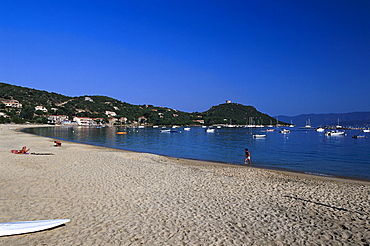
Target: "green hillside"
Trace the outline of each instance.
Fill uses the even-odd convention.
[[[272,124],[276,124],[276,119],[273,118],[256,110],[256,108],[252,106],[247,106],[235,103],[226,103],[211,107],[209,110],[202,113],[208,124],[227,124],[246,125],[251,124],[255,125],[259,124],[266,125]]]
[[[55,93],[51,93],[44,91],[27,88],[3,83],[0,83],[0,98],[11,99],[13,98],[19,101],[25,105],[39,105],[50,106],[66,101],[70,99],[70,97]]]
[[[230,123],[243,125],[251,123],[256,124],[267,124],[274,123],[277,121],[269,116],[258,111],[253,106],[245,106],[240,104],[228,103],[212,107],[208,110],[202,113],[197,112],[191,113],[184,112],[165,107],[158,107],[151,105],[135,105],[124,102],[105,96],[88,96],[70,97],[55,93],[6,84],[7,83],[0,83],[0,99],[4,102],[8,100],[15,100],[22,104],[20,108],[7,106],[0,101],[0,123],[7,123],[11,122],[18,123],[30,122],[41,123],[47,123],[50,115],[62,115],[67,116],[71,120],[75,117],[87,117],[96,119],[100,122],[113,122],[117,120],[116,124],[121,123],[123,118],[125,124],[131,124],[137,122],[142,124],[155,125],[199,125],[228,124]],[[35,106],[44,106],[39,110],[35,110]]]

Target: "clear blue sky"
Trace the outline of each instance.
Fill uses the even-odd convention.
[[[164,106],[188,112],[204,111],[227,100],[256,107],[259,111],[272,115],[295,115],[307,113],[342,113],[356,111],[370,111],[370,0],[315,0],[303,1],[281,0],[209,0],[142,0],[138,1],[114,0],[63,0],[55,1],[1,0],[0,5],[0,81],[12,84],[71,96],[92,95],[106,95],[128,103]]]

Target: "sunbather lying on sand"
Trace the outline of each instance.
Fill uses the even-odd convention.
[[[59,141],[54,141],[55,144],[54,147],[61,147],[62,145],[63,144]]]
[[[19,150],[11,150],[12,153],[19,154],[25,154],[31,149],[27,149],[26,146],[23,146],[21,150],[17,151]]]

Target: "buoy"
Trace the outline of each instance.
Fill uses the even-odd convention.
[[[123,135],[128,133],[125,132],[117,132],[117,134],[122,134]]]

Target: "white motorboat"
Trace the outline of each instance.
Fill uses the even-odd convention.
[[[215,131],[215,129],[211,128],[209,128],[205,130],[207,133],[214,133]]]
[[[288,133],[290,133],[290,130],[286,129],[283,129],[278,132],[285,134]]]
[[[266,138],[266,135],[262,134],[255,134],[254,133],[253,138]]]
[[[186,131],[190,131],[191,128],[189,127],[185,127],[184,130]]]
[[[325,132],[325,135],[328,136],[339,136],[344,135],[345,132],[343,131],[336,131],[333,130]]]
[[[226,127],[231,128],[237,127],[234,125],[228,124],[230,125],[226,125]]]
[[[317,132],[323,132],[326,130],[324,128],[320,127],[319,127],[314,130]]]
[[[362,132],[369,133],[370,131],[370,129],[363,129]]]

